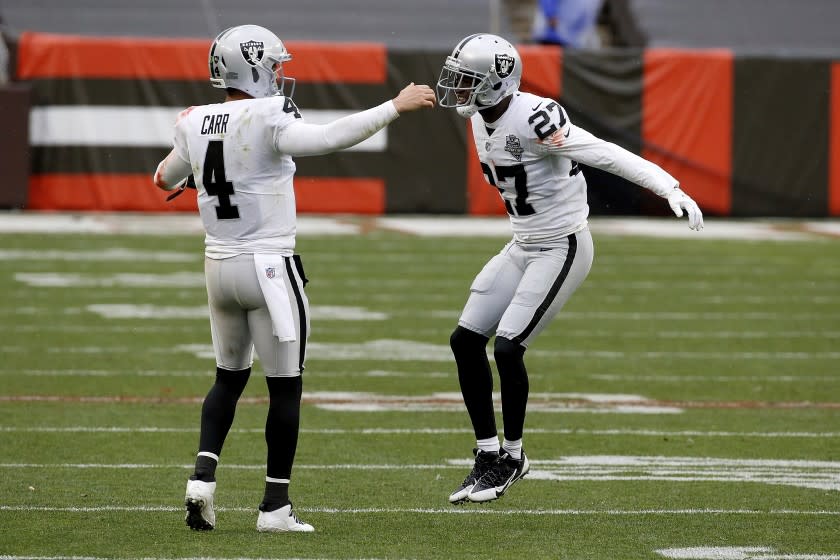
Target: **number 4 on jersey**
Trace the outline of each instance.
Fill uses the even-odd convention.
[[[224,167],[223,146],[223,140],[210,140],[206,151],[203,172],[203,184],[206,191],[209,195],[218,197],[219,203],[216,207],[216,214],[218,220],[236,219],[240,217],[237,205],[231,204],[230,196],[235,194],[232,182],[227,181]]]

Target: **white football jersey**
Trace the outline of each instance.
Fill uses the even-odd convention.
[[[588,220],[587,186],[578,162],[616,174],[664,196],[679,183],[660,167],[614,144],[602,140],[571,123],[564,109],[554,100],[523,92],[516,92],[503,116],[493,123],[486,123],[479,112],[471,117],[471,125],[479,160],[487,182],[498,189],[509,215],[515,240],[522,243],[542,243],[556,241],[585,228]]]
[[[244,253],[270,253],[290,255],[294,252],[296,228],[296,210],[293,178],[296,167],[292,157],[277,150],[275,140],[284,128],[302,117],[291,99],[281,96],[273,96],[192,107],[182,112],[175,127],[174,150],[185,161],[190,162],[197,190],[199,211],[206,233],[206,255],[211,258],[224,258]]]

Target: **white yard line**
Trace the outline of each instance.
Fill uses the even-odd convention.
[[[718,409],[835,410],[840,409],[840,403],[829,401],[760,401],[658,400],[636,395],[581,393],[531,393],[528,411],[535,413],[564,413],[656,415],[667,414],[681,414],[687,409]],[[440,412],[463,413],[463,401],[460,393],[438,393],[423,395],[401,395],[340,391],[303,393],[303,403],[327,410],[343,412]],[[185,404],[198,404],[204,399],[199,396],[176,396],[170,397],[150,396],[76,395],[38,395],[0,395],[0,402],[29,403],[34,402],[116,404],[128,405],[148,403]],[[267,397],[242,397],[239,402],[244,405],[265,404]],[[494,397],[496,408],[500,410],[500,399],[497,392]]]
[[[705,482],[762,484],[828,491],[840,491],[840,461],[764,459],[738,459],[707,457],[661,456],[588,455],[584,456],[564,456],[557,459],[533,459],[528,477],[530,481],[579,482],[619,482],[652,481],[670,483]],[[457,458],[434,464],[310,464],[295,465],[297,470],[331,471],[390,471],[395,472],[460,470],[467,469],[473,464],[471,459]],[[0,463],[0,470],[36,469],[54,471],[58,469],[89,470],[177,470],[188,472],[193,467],[187,464],[121,463],[26,463]],[[224,464],[227,470],[264,471],[264,464]]]
[[[528,434],[580,436],[635,437],[679,437],[752,438],[829,439],[840,438],[840,432],[776,431],[763,432],[751,431],[662,430],[640,429],[593,429],[559,428],[555,429],[529,428]],[[10,426],[0,426],[0,433],[130,433],[134,434],[179,433],[198,433],[198,428],[179,428],[146,426],[136,427],[114,426],[32,426],[28,427]],[[326,435],[380,436],[395,435],[439,435],[472,434],[472,429],[466,428],[367,428],[353,429],[333,428],[313,429],[301,428],[300,432],[305,434]],[[264,434],[264,427],[256,428],[233,428],[230,432],[250,434]]]
[[[659,515],[728,515],[773,516],[829,516],[840,515],[840,510],[804,510],[782,509],[773,510],[693,508],[677,509],[630,509],[626,510],[612,509],[496,509],[474,508],[467,505],[448,508],[380,508],[376,507],[364,508],[337,508],[295,507],[296,511],[312,513],[347,514],[397,514],[401,513],[447,515],[492,515],[577,516],[636,516]],[[66,507],[48,506],[18,506],[0,505],[0,511],[85,513],[110,511],[144,513],[173,512],[183,512],[183,507],[165,506],[70,506]],[[255,513],[256,509],[247,507],[215,507],[218,512],[234,512]]]
[[[306,356],[308,360],[345,361],[369,361],[373,355],[380,360],[432,362],[453,362],[448,346],[411,341],[389,341],[381,340],[363,343],[342,344],[338,343],[310,343],[309,348],[311,355]],[[588,358],[616,360],[627,360],[677,358],[711,360],[791,360],[795,361],[820,359],[833,360],[840,358],[840,351],[793,352],[783,351],[757,351],[753,352],[733,351],[647,351],[631,352],[608,350],[533,350],[532,355],[544,357],[575,358]],[[74,346],[70,347],[50,347],[43,350],[50,354],[96,354],[135,353],[137,348],[126,346]],[[172,347],[148,348],[148,353],[169,354],[183,352],[192,354],[200,358],[212,358],[214,354],[210,345],[198,344],[182,345]],[[0,346],[0,353],[29,353],[32,347],[22,345]],[[376,354],[376,342],[391,343],[383,346],[384,351]]]
[[[833,339],[840,338],[840,331],[832,330],[777,331],[759,330],[735,331],[672,330],[654,332],[636,331],[618,331],[582,329],[554,333],[549,330],[542,337],[583,338],[640,339],[658,338],[665,339],[759,339],[776,338],[789,339],[794,338]],[[44,325],[41,321],[31,325],[21,321],[13,325],[0,325],[0,332],[39,332],[108,333],[140,333],[174,331],[183,332],[183,325],[166,321],[154,326],[134,325],[94,325],[86,324]],[[415,336],[449,336],[449,331],[444,328],[419,328],[414,325],[394,326],[391,332],[398,333],[409,333]],[[341,321],[341,315],[323,315],[317,319],[322,322],[318,327],[318,333],[346,332],[347,326],[340,323],[332,324],[324,322],[331,320]],[[358,320],[367,320],[363,316]],[[371,320],[379,320],[376,316]]]
[[[310,343],[308,359],[315,361],[369,361],[373,355],[382,361],[453,362],[448,345],[427,343],[407,340],[390,340],[382,339],[360,343]],[[796,361],[824,359],[833,360],[840,358],[840,351],[791,352],[785,351],[648,351],[630,352],[611,350],[535,350],[530,354],[543,357],[613,360],[654,360],[677,358],[711,360],[773,360]],[[53,346],[42,350],[49,354],[117,354],[135,353],[137,348],[128,346],[80,346],[58,347]],[[187,353],[200,358],[214,358],[212,346],[207,344],[181,344],[176,346],[151,348],[147,349],[147,353],[164,354]],[[24,345],[2,345],[0,353],[19,354],[31,352],[31,347]]]
[[[753,382],[764,383],[840,383],[840,375],[798,372],[758,375],[743,375],[735,373],[726,375],[667,374],[585,373],[579,376],[602,381],[636,381],[662,383],[702,382],[729,383]],[[213,377],[214,370],[206,368],[195,370],[175,370],[115,369],[104,370],[94,369],[36,369],[4,368],[0,367],[0,376],[17,377]],[[306,371],[307,377],[364,377],[387,378],[450,378],[457,374],[453,371],[426,371],[420,372],[394,369],[384,370],[339,370],[331,368],[311,368]],[[547,371],[545,374],[529,374],[533,379],[555,374]]]
[[[564,311],[558,315],[557,320],[585,319],[643,321],[718,321],[741,320],[772,321],[805,321],[811,323],[834,321],[840,318],[840,313],[816,311],[800,312],[748,311],[743,312],[713,311],[656,312],[618,311]],[[412,310],[403,312],[393,311],[390,316],[399,317],[427,317],[451,320],[457,320],[461,310],[445,309],[430,309],[425,311]],[[31,315],[38,316],[55,313],[53,304],[38,305],[29,302],[26,306],[4,308],[0,309],[0,315],[6,316]],[[406,299],[388,294],[380,294],[369,298],[375,300],[388,300],[399,301],[401,306]],[[76,315],[84,311],[80,308],[68,307],[63,310],[66,315]],[[180,306],[157,306],[148,304],[137,307],[148,308],[176,309]],[[204,306],[194,306],[192,313],[194,318],[206,318],[205,314],[199,315],[197,309]],[[418,295],[417,300],[424,299]],[[160,322],[167,322],[167,318]]]
[[[17,282],[28,287],[43,288],[95,288],[99,289],[120,288],[164,290],[168,288],[179,289],[192,286],[194,290],[186,293],[192,295],[198,295],[204,291],[204,274],[196,272],[179,272],[164,274],[117,273],[102,275],[89,275],[78,273],[42,272],[32,273],[17,273],[13,276]],[[812,288],[808,288],[808,294],[794,293],[799,290],[789,289],[787,293],[783,293],[767,296],[733,293],[721,294],[726,288],[721,286],[716,294],[709,295],[695,294],[691,301],[711,305],[722,305],[734,303],[745,304],[756,304],[794,302],[817,304],[828,304],[840,301],[840,296],[835,295],[834,291],[816,294]],[[662,297],[648,289],[641,293],[616,294],[604,296],[603,301],[611,303],[628,301],[639,302],[658,301]],[[406,298],[403,288],[388,294],[387,288],[402,288],[414,281],[399,280],[396,285],[384,280],[376,283],[377,293],[373,299]],[[131,304],[88,305],[89,310],[108,316],[107,313],[109,308],[127,308],[131,309],[141,307]],[[353,282],[333,282],[344,289],[352,286]],[[434,281],[425,282],[427,290],[436,286]],[[360,281],[359,285],[370,285],[369,281]],[[664,282],[660,286],[659,291],[668,283]],[[785,286],[777,286],[778,290],[784,290]],[[427,299],[429,294],[423,294],[423,298]],[[449,282],[437,286],[453,284]],[[386,314],[379,313],[384,319]],[[96,309],[103,308],[103,313]],[[336,305],[334,309],[342,309]]]
[[[678,560],[840,560],[840,555],[834,554],[800,554],[778,553],[773,547],[737,547],[704,546],[706,547],[695,547],[660,549],[655,552],[666,558]]]

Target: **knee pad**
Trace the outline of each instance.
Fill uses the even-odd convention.
[[[266,382],[270,398],[291,395],[299,399],[302,392],[302,376],[298,375],[296,376],[266,376]]]
[[[483,353],[489,339],[490,338],[465,328],[459,325],[452,333],[450,337],[450,346],[454,354],[457,356],[464,353],[479,351]]]
[[[504,360],[507,359],[517,359],[523,357],[526,349],[525,347],[518,343],[506,338],[497,336],[494,343],[494,356],[497,360],[500,358]]]
[[[247,385],[251,372],[251,368],[247,368],[243,370],[227,370],[217,366],[216,375],[216,383],[223,386],[228,390],[237,395],[241,395]]]
[[[500,378],[506,378],[512,381],[527,379],[527,374],[524,366],[524,362],[523,358],[526,348],[518,343],[506,338],[497,336],[494,343],[494,356]]]

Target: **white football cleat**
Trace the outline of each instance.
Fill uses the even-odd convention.
[[[276,510],[268,512],[260,511],[257,522],[257,528],[258,532],[314,532],[314,527],[298,519],[292,508],[292,504],[289,504]]]
[[[216,482],[205,482],[197,480],[188,480],[185,498],[186,515],[185,522],[192,530],[203,531],[213,530],[215,526],[214,495],[216,487]]]

